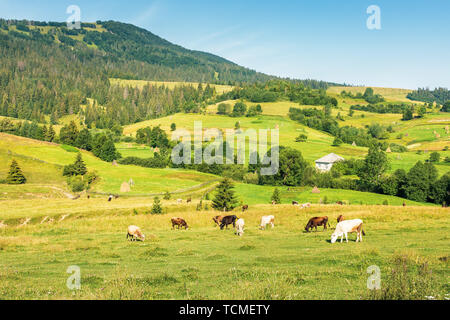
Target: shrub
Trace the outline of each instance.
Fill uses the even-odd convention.
[[[308,136],[304,134],[300,134],[296,139],[296,142],[306,142],[308,138]]]
[[[338,137],[336,138],[335,139],[332,145],[332,146],[337,147],[338,147],[344,142],[339,138]]]
[[[171,198],[170,192],[169,191],[165,191],[167,192],[165,193],[163,199],[166,200],[170,200]]]
[[[259,182],[259,177],[257,173],[247,173],[243,178],[245,183],[249,184],[253,184],[257,185]]]
[[[435,163],[439,163],[441,158],[441,155],[437,152],[433,152],[430,156],[430,162]]]
[[[72,192],[81,192],[85,190],[86,188],[86,184],[83,178],[84,177],[78,176],[68,177],[68,184],[71,189]]]

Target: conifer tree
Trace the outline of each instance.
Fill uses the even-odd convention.
[[[277,188],[275,188],[274,192],[271,199],[273,203],[277,204],[281,204],[280,193],[279,189]]]
[[[231,211],[237,207],[237,201],[234,190],[233,191],[234,186],[231,180],[227,178],[222,181],[219,185],[216,190],[216,195],[213,201],[212,207],[217,210],[224,211]]]
[[[79,176],[83,176],[87,173],[87,169],[82,157],[81,153],[78,153],[77,156],[76,160],[73,166],[74,170],[74,174]]]
[[[154,203],[151,210],[151,214],[155,215],[156,214],[161,214],[163,213],[163,209],[161,205],[161,201],[160,201],[159,197],[155,197],[154,199]]]
[[[26,183],[26,179],[23,173],[16,160],[14,158],[11,164],[7,179],[6,180],[7,184],[16,185],[24,184]]]

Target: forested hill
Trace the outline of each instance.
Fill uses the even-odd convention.
[[[139,92],[124,92],[111,86],[109,78],[145,80],[183,81],[219,84],[239,85],[243,83],[265,82],[276,78],[240,66],[215,55],[186,49],[171,43],[143,29],[127,24],[112,21],[91,23],[83,23],[81,29],[69,30],[65,23],[8,20],[0,19],[0,115],[42,122],[51,115],[55,124],[59,117],[80,112],[80,105],[85,105],[90,97],[95,103],[110,109],[94,108],[85,112],[103,123],[119,118],[121,125],[176,112],[183,106],[194,108],[191,104],[205,101],[204,97],[200,97],[189,88],[172,92],[148,92],[138,97]],[[329,84],[323,81],[301,80],[306,87],[326,89]]]
[[[222,58],[206,53],[188,50],[173,44],[157,36],[146,30],[127,24],[112,21],[93,23],[83,23],[81,29],[68,30],[65,23],[55,23],[0,20],[0,28],[6,37],[2,37],[3,41],[20,39],[24,41],[34,41],[47,48],[51,47],[54,50],[62,50],[66,47],[73,48],[73,52],[81,59],[94,59],[96,54],[101,56],[101,61],[96,61],[97,68],[108,76],[132,79],[143,79],[223,83],[265,81],[273,77],[239,66]]]

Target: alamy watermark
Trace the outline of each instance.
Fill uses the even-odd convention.
[[[194,134],[186,130],[177,130],[172,135],[172,141],[179,141],[178,145],[172,150],[172,162],[176,165],[188,165],[195,164],[199,165],[204,163],[208,165],[224,165],[237,164],[242,165],[246,164],[246,147],[248,144],[249,158],[248,164],[253,165],[261,165],[260,175],[265,176],[277,175],[279,168],[279,129],[261,129],[257,130],[253,129],[249,129],[244,131],[232,129],[228,129],[224,131],[217,129],[211,129],[203,130],[203,126],[201,120],[194,122]],[[203,148],[203,143],[211,142],[206,148]],[[270,142],[267,140],[270,132]],[[192,142],[192,135],[194,138]]]
[[[68,289],[73,291],[77,290],[81,290],[81,271],[80,267],[76,266],[69,266],[66,272],[66,273],[71,274],[68,278],[66,282],[66,285]]]
[[[370,290],[380,290],[381,288],[381,271],[379,267],[374,265],[375,266],[371,266],[367,269],[367,273],[371,275],[369,277],[367,280],[367,288]]]
[[[67,7],[66,12],[66,13],[70,15],[66,21],[67,23],[67,28],[70,30],[77,29],[81,29],[81,10],[79,6],[75,5],[71,5]]]
[[[367,8],[367,14],[371,15],[367,18],[367,28],[370,30],[381,30],[381,10],[379,6],[375,5],[372,5]]]

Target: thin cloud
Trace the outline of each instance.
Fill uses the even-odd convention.
[[[147,25],[150,20],[156,16],[159,12],[161,8],[160,3],[159,1],[155,1],[141,13],[133,19],[132,20],[132,24],[138,25],[140,26]]]

